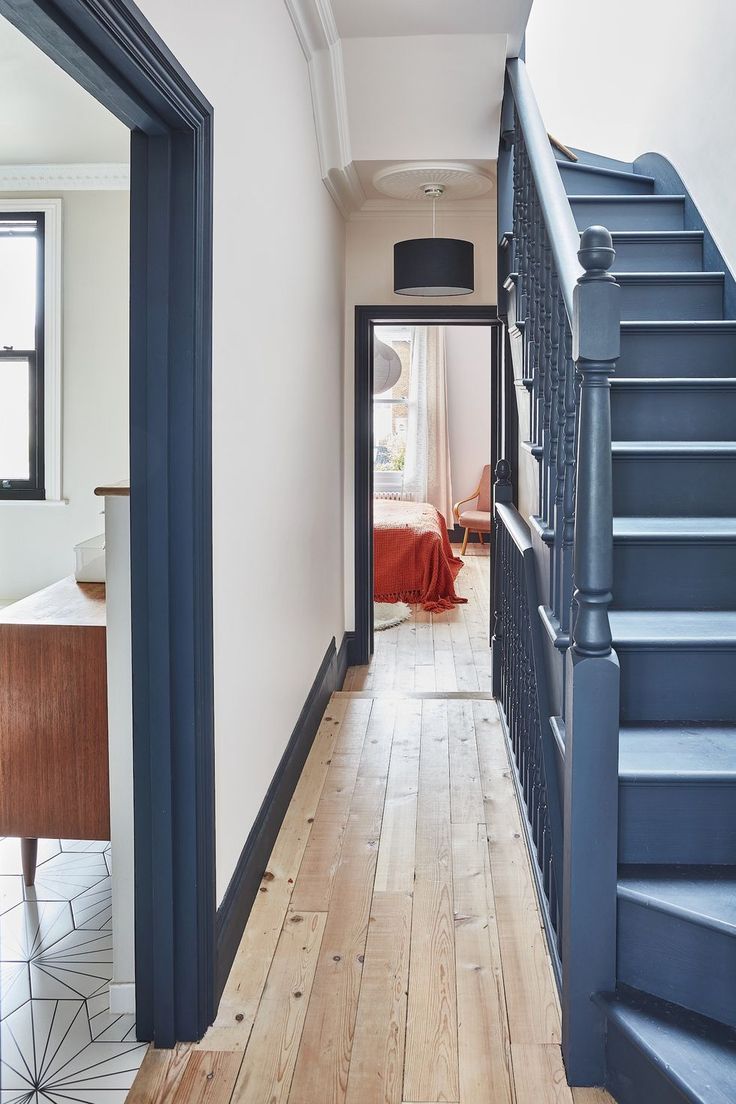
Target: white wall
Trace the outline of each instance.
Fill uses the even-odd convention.
[[[446,331],[448,411],[453,502],[469,496],[476,488],[484,465],[490,462],[491,420],[491,366],[492,332],[491,327],[447,326]]]
[[[63,420],[62,493],[68,504],[0,502],[0,600],[18,599],[74,571],[74,544],[103,531],[102,502],[92,494],[96,485],[126,477],[128,470],[128,255],[129,196],[125,191],[62,193],[62,416]],[[36,193],[28,196],[29,208],[40,196]]]
[[[650,150],[667,156],[681,175],[731,267],[736,266],[736,127],[733,106],[736,101],[736,66],[733,61],[736,38],[736,7],[731,0],[712,0],[696,5],[679,0],[619,0],[614,4],[596,0],[535,0],[527,31],[527,60],[529,72],[547,128],[565,143],[628,162]]]
[[[220,0],[215,7],[178,0],[142,0],[142,10],[214,106],[214,373],[213,416],[217,893],[220,900],[332,636],[340,642],[344,630],[342,524],[342,362],[344,314],[344,224],[320,178],[307,66],[284,3],[279,0]]]
[[[345,394],[344,419],[345,454],[345,536],[345,605],[348,628],[354,627],[354,568],[353,513],[354,437],[353,433],[354,375],[354,318],[356,305],[429,305],[496,304],[496,221],[494,212],[444,210],[438,205],[437,234],[473,241],[475,248],[475,292],[461,297],[427,297],[396,295],[393,291],[393,244],[406,238],[426,236],[429,232],[428,215],[420,213],[353,216],[347,227],[346,261]]]

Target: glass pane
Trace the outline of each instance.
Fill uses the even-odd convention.
[[[375,327],[375,336],[395,350],[401,360],[402,370],[399,379],[391,389],[383,392],[374,399],[374,471],[403,471],[405,459],[408,410],[407,404],[411,356],[411,329],[407,327]]]
[[[0,479],[15,480],[26,480],[30,479],[29,458],[29,439],[30,433],[29,400],[30,374],[28,359],[12,360],[0,359]]]
[[[0,233],[0,348],[5,347],[22,350],[35,350],[37,239],[35,233],[24,232],[22,227],[17,231]]]
[[[376,399],[374,403],[374,471],[403,471],[405,461],[408,409],[406,403],[382,403]]]

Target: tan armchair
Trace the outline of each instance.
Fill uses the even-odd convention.
[[[470,531],[478,532],[481,543],[485,543],[483,534],[490,534],[491,530],[491,465],[485,465],[479,484],[475,492],[467,498],[456,503],[453,509],[456,522],[465,529],[461,555],[465,554]],[[476,509],[460,510],[463,505],[477,500]]]

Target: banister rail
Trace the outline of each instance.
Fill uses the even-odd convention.
[[[528,426],[529,436],[518,456],[530,527],[512,504],[508,457],[498,462],[495,495],[493,687],[516,768],[537,861],[537,886],[553,955],[560,950],[563,1056],[570,1085],[602,1085],[605,1069],[604,1022],[592,996],[615,988],[618,800],[619,666],[612,642],[608,610],[612,599],[613,511],[610,382],[620,350],[620,288],[610,272],[615,255],[608,229],[589,226],[581,235],[522,60],[508,61],[499,168],[499,225],[509,299],[507,309],[519,423]]]
[[[540,206],[549,237],[561,290],[569,320],[573,321],[573,296],[575,286],[583,271],[577,257],[579,245],[579,233],[549,141],[548,135],[522,59],[516,58],[507,61],[507,70],[519,121],[523,131]]]

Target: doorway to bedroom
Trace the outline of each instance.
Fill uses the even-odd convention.
[[[356,626],[348,690],[490,693],[490,611],[492,528],[491,517],[492,473],[502,445],[500,412],[504,386],[495,308],[356,308],[355,470]]]

